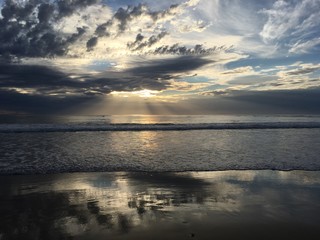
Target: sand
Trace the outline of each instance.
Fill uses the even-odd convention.
[[[294,171],[287,172],[262,170],[254,171],[193,172],[177,173],[130,173],[126,172],[104,173],[72,173],[49,175],[17,176],[0,176],[0,187],[0,239],[142,239],[305,239],[318,239],[320,232],[320,172]]]

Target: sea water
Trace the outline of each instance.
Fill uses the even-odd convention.
[[[0,127],[0,174],[34,174],[72,172],[117,171],[133,171],[158,172],[236,170],[258,170],[262,169],[291,170],[320,170],[320,116],[295,116],[289,115],[267,116],[212,116],[87,116],[41,117],[28,116],[10,117],[2,117]]]
[[[0,118],[0,239],[192,239],[259,239],[262,235],[267,239],[315,239],[319,236],[320,192],[320,118],[316,116],[82,116],[60,117],[8,116]],[[276,170],[296,170],[294,171],[272,171]]]

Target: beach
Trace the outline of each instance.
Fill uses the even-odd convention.
[[[80,116],[71,118],[45,119],[29,118],[2,122],[0,133],[0,183],[0,240],[23,239],[213,239],[315,239],[320,232],[320,164],[319,160],[320,138],[319,117],[276,116],[272,117],[250,116],[126,116]]]
[[[179,172],[156,173],[148,172],[71,173],[44,175],[8,176],[0,176],[1,187],[0,193],[1,204],[0,239],[190,239],[237,239],[241,238],[254,239],[260,238],[279,239],[315,239],[320,232],[320,171],[273,171],[269,170],[251,171],[239,171]]]

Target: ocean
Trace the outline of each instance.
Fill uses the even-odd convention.
[[[224,116],[220,115],[190,116],[80,116],[39,117],[25,115],[17,117],[5,116],[0,119],[0,175],[35,174],[62,173],[71,172],[113,172],[117,171],[134,172],[172,172],[195,171],[250,170],[309,170],[316,171],[320,170],[320,116],[279,115],[269,116]]]
[[[2,117],[0,127],[0,240],[23,239],[153,239],[258,239],[262,237],[268,239],[318,239],[320,232],[320,116],[290,116],[103,116],[37,117],[32,116]]]

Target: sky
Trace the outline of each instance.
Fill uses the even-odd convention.
[[[320,114],[320,0],[173,0],[167,1],[133,0],[0,0],[0,113],[67,114],[245,114]]]

